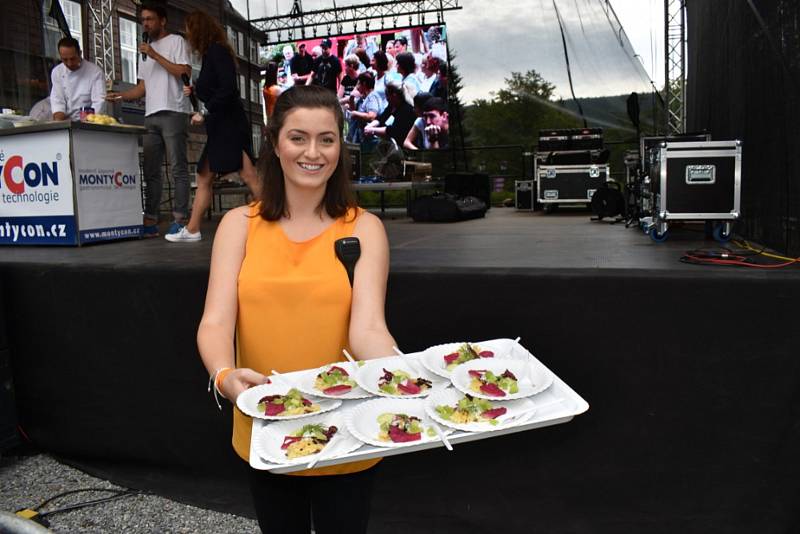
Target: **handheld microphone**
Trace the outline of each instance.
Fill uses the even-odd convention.
[[[355,265],[359,259],[361,254],[360,242],[358,238],[354,237],[347,237],[336,240],[334,244],[335,252],[337,257],[346,269],[351,287],[353,287]]]
[[[142,42],[145,43],[149,43],[150,39],[148,32],[143,32],[142,35]],[[146,61],[147,59],[147,54],[145,53],[141,53],[141,57],[142,61]]]
[[[198,109],[198,103],[196,98],[193,92],[189,95],[190,101],[194,110],[197,111]],[[191,85],[189,76],[184,72],[181,76],[184,86],[187,87]]]

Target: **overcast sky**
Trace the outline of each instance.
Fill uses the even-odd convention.
[[[462,100],[467,103],[477,98],[488,98],[489,92],[500,89],[511,72],[534,69],[557,86],[556,95],[569,96],[569,87],[560,32],[552,0],[497,0],[490,2],[475,0],[460,0],[461,10],[446,13],[449,46],[457,53],[456,65],[463,80]],[[618,36],[606,18],[605,0],[556,0],[555,4],[565,28],[575,91],[578,97],[644,91],[649,84],[648,76],[660,88],[663,84],[663,2],[659,0],[609,0],[625,33]],[[249,0],[250,18],[258,18],[288,12],[292,4],[292,0]],[[332,0],[303,0],[305,11],[333,6]],[[239,11],[246,15],[248,0],[230,0]],[[364,2],[337,0],[339,6]]]

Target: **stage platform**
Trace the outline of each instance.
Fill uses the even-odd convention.
[[[375,493],[372,532],[568,532],[572,533],[789,532],[800,529],[800,363],[795,311],[800,300],[800,270],[766,271],[684,265],[678,259],[688,249],[719,246],[703,239],[702,227],[676,231],[666,243],[656,244],[638,230],[590,221],[588,212],[528,213],[494,207],[485,219],[453,224],[418,224],[402,218],[384,220],[392,244],[386,320],[401,347],[409,351],[448,341],[520,336],[528,348],[590,403],[589,412],[564,425],[445,449],[392,458],[382,462]],[[209,224],[200,243],[175,245],[160,239],[71,248],[0,248],[0,294],[5,312],[20,423],[35,445],[121,484],[157,491],[186,502],[234,513],[251,514],[243,467],[230,450],[230,407],[220,413],[206,391],[207,376],[196,353],[195,336],[204,300],[214,223]]]
[[[452,269],[456,270],[521,269],[527,272],[532,269],[576,270],[615,269],[679,274],[687,276],[741,276],[749,271],[732,269],[712,269],[680,263],[678,259],[688,249],[720,247],[718,243],[704,237],[702,224],[672,228],[670,239],[664,243],[656,243],[639,230],[616,223],[590,221],[590,212],[580,209],[565,209],[547,216],[541,212],[519,212],[509,208],[493,208],[487,212],[486,218],[449,224],[437,223],[416,223],[404,215],[406,210],[390,209],[384,221],[391,247],[391,271]],[[0,247],[0,265],[27,264],[37,263],[68,266],[183,269],[207,271],[217,220],[212,221],[204,221],[202,231],[204,239],[198,243],[172,244],[162,238],[124,241],[78,248],[64,247]]]

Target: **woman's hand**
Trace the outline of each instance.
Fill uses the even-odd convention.
[[[193,91],[193,87],[191,86],[185,86],[187,85],[183,86],[183,94],[188,97],[189,95],[190,97]]]
[[[227,373],[222,381],[219,385],[219,390],[225,398],[235,404],[236,400],[241,393],[253,386],[269,383],[270,381],[266,376],[248,368],[237,368]]]
[[[199,125],[203,123],[204,121],[204,116],[200,113],[197,112],[192,114],[191,119],[191,124],[194,125]]]

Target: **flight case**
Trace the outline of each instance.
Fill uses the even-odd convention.
[[[731,237],[733,223],[740,217],[742,143],[738,140],[728,141],[684,142],[663,142],[654,154],[651,161],[649,191],[652,202],[652,214],[642,219],[642,225],[655,241],[666,240],[670,222],[681,221],[707,221],[715,223],[714,236],[718,241],[727,241]]]

